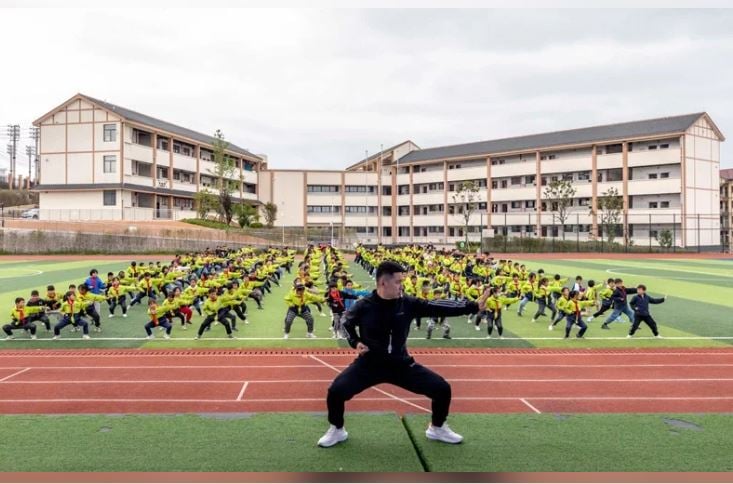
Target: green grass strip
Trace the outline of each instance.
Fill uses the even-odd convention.
[[[405,416],[406,425],[417,437],[415,441],[419,452],[425,459],[431,472],[471,471],[478,472],[733,472],[730,450],[733,446],[733,415],[729,414],[585,414],[563,415],[496,414],[492,415],[458,414],[449,418],[452,429],[463,435],[466,441],[459,445],[451,445],[430,441],[420,437],[427,425],[429,416]]]
[[[145,416],[139,415],[80,415],[48,416],[26,415],[0,416],[3,437],[0,441],[0,469],[6,472],[318,472],[419,472],[423,469],[412,444],[397,416],[393,414],[348,414],[347,428],[350,433],[348,441],[328,449],[318,448],[316,442],[329,426],[323,415],[281,414],[233,414]]]

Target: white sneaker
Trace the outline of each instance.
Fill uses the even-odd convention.
[[[467,324],[470,324],[472,322],[472,318],[468,317],[470,318],[467,318]]]
[[[628,334],[630,335],[627,335],[627,338],[632,338],[632,335]]]
[[[499,339],[504,339],[503,335],[501,335],[500,334]]]
[[[663,336],[659,334],[654,338],[661,339],[663,338]]]
[[[334,425],[330,425],[329,429],[327,431],[318,441],[318,446],[326,448],[333,446],[341,442],[345,441],[348,437],[348,433],[345,428],[337,429]]]
[[[152,335],[149,335],[145,338],[148,339],[155,339],[155,338],[154,334],[150,334]]]
[[[315,337],[317,336],[312,333],[307,333],[306,336],[306,338],[317,338]]]
[[[87,334],[84,334],[82,338],[86,340],[89,340],[90,338],[91,337]]]
[[[478,331],[482,330],[481,329],[480,326],[475,326],[475,330]]]
[[[247,325],[251,323],[247,320],[249,319],[245,319],[244,321],[244,325],[245,324]]]
[[[110,314],[109,313],[108,318],[113,318],[114,316],[114,314]]]
[[[548,330],[552,331],[554,328],[554,327],[551,323],[548,327]]]
[[[128,317],[127,313],[124,313],[123,316],[123,318],[127,318]]]
[[[283,337],[283,339],[287,339],[289,338],[289,334],[287,333],[285,333]]]
[[[37,336],[35,335],[31,335],[31,339],[33,340],[37,339]]]
[[[169,334],[165,333],[164,335],[164,339],[169,339],[171,338]]]
[[[537,320],[533,318],[531,321],[533,323],[537,322],[535,321]]]
[[[431,440],[436,440],[441,441],[446,443],[457,444],[462,442],[463,438],[462,436],[452,431],[449,426],[445,424],[441,427],[436,427],[431,424],[426,431],[426,437]]]
[[[60,335],[54,335],[52,338],[52,340],[58,340],[60,339]]]
[[[591,322],[594,318],[593,316],[589,316],[587,319],[587,322]]]
[[[5,340],[13,340],[16,338],[13,336],[6,336]]]

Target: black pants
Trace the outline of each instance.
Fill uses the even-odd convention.
[[[603,300],[602,303],[601,308],[592,315],[593,318],[597,318],[599,316],[603,314],[610,309],[612,305],[612,301],[610,300]]]
[[[655,337],[659,334],[656,322],[650,315],[643,315],[635,314],[634,320],[629,334],[633,336],[639,327],[642,322],[646,323],[649,327],[654,335]]]
[[[434,426],[442,426],[448,416],[451,397],[451,387],[445,379],[431,370],[416,363],[411,364],[390,362],[374,356],[360,356],[335,379],[329,387],[327,396],[328,418],[329,423],[339,428],[343,427],[344,421],[345,402],[351,399],[356,395],[373,386],[383,383],[389,383],[418,394],[426,396],[432,400],[432,422]]]

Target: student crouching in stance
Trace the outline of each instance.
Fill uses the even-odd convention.
[[[488,296],[488,290],[476,302],[445,300],[423,300],[402,294],[402,281],[405,276],[405,269],[395,261],[384,261],[377,267],[376,278],[377,289],[367,296],[359,300],[346,312],[342,323],[349,345],[357,350],[358,356],[332,383],[328,390],[327,399],[329,429],[317,443],[322,447],[330,447],[347,439],[348,435],[344,427],[345,402],[368,388],[383,383],[389,383],[418,394],[424,395],[432,400],[432,421],[426,432],[427,438],[453,444],[460,443],[464,437],[452,431],[446,423],[451,399],[451,387],[441,376],[416,362],[407,351],[406,342],[412,320],[421,317],[435,318],[474,314],[484,310]]]

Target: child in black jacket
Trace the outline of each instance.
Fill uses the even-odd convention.
[[[642,284],[637,286],[637,294],[633,296],[630,302],[630,306],[634,311],[634,317],[631,329],[627,337],[631,338],[640,326],[641,322],[645,322],[650,328],[655,337],[659,338],[661,337],[658,331],[657,324],[650,314],[649,309],[649,304],[660,304],[666,301],[666,296],[662,298],[652,298],[646,294],[646,286]]]

